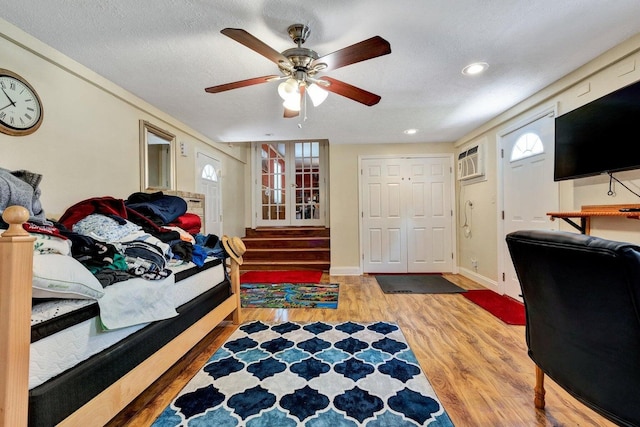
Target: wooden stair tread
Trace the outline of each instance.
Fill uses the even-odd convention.
[[[319,247],[315,248],[251,248],[250,251],[253,252],[272,252],[276,251],[281,252],[302,252],[325,251],[330,251],[330,248],[326,247]]]
[[[257,261],[245,260],[243,263],[244,266],[249,265],[327,265],[330,263],[327,261],[318,261],[314,260],[296,261],[287,260],[281,261]]]
[[[330,237],[326,236],[286,236],[284,237],[243,237],[242,240],[245,241],[249,240],[250,241],[260,241],[283,240],[330,240]]]
[[[288,238],[301,237],[305,238],[312,237],[330,237],[330,229],[325,227],[259,227],[255,229],[247,228],[245,230],[245,235],[244,239],[257,238]]]
[[[257,227],[252,230],[256,231],[260,231],[283,230],[296,230],[294,231],[302,230],[306,231],[307,230],[324,230],[327,228],[323,226],[302,226],[298,227],[288,226],[274,226],[272,227]]]
[[[244,256],[243,270],[263,270],[289,268],[311,270],[328,270],[330,266],[330,229],[324,226],[298,227],[285,226],[281,227],[260,227],[253,229],[247,227],[245,235],[242,239],[246,246],[247,250]]]

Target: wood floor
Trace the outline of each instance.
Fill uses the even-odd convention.
[[[384,320],[398,323],[437,395],[456,427],[477,426],[505,427],[528,426],[610,426],[614,425],[581,404],[546,378],[546,410],[536,410],[533,405],[534,365],[527,355],[524,334],[525,327],[507,325],[459,294],[391,295],[382,293],[373,276],[329,276],[324,272],[322,282],[340,283],[339,309],[243,309],[242,320],[290,321],[371,321]],[[189,380],[235,329],[235,325],[227,324],[215,329],[193,350],[148,390],[110,422],[109,426],[149,426]],[[459,275],[445,275],[449,280],[466,289],[482,289],[480,285]]]

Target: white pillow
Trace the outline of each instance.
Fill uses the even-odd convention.
[[[104,294],[103,287],[95,276],[82,264],[71,256],[58,254],[34,254],[33,261],[33,278],[32,297],[37,298],[57,298],[80,299],[100,299]]]

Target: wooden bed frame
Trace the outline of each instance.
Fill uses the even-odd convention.
[[[0,360],[5,360],[0,365],[0,426],[28,426],[28,394],[31,304],[32,295],[33,247],[34,239],[21,226],[29,217],[28,210],[18,205],[6,208],[2,216],[10,228],[0,236],[0,344]],[[114,417],[223,320],[231,320],[235,325],[240,323],[239,263],[229,257],[232,295],[214,309],[135,368],[65,419],[58,425],[77,426],[102,426]]]

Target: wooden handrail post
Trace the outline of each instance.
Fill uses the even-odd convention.
[[[36,239],[27,233],[21,225],[29,219],[28,210],[20,206],[11,206],[4,210],[2,217],[9,227],[0,237],[0,361],[0,426],[28,426],[28,392],[31,308],[33,263],[33,243]]]

